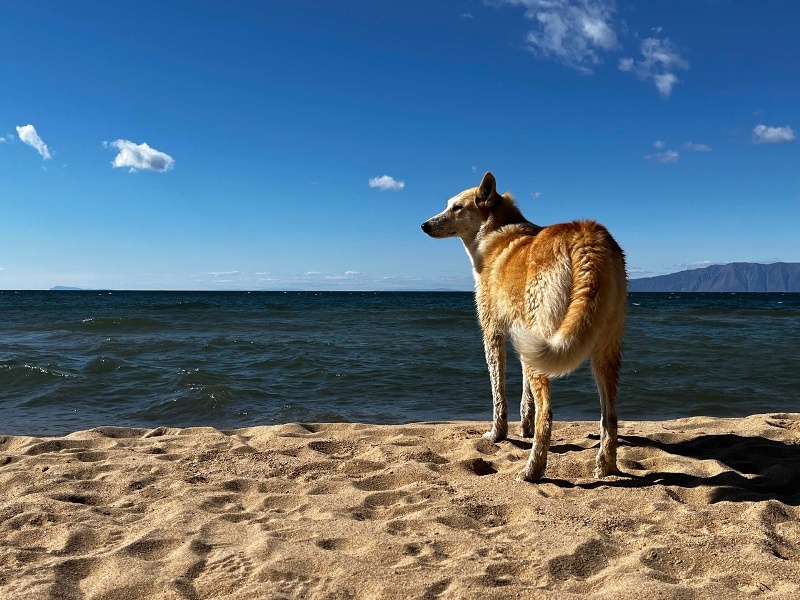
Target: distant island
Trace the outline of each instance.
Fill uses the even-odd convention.
[[[64,286],[55,286],[51,288],[50,287],[50,291],[78,291],[83,289],[78,287]]]
[[[800,263],[788,263],[778,262],[769,264],[751,263],[733,263],[683,271],[666,275],[628,280],[629,291],[634,292],[800,292]]]

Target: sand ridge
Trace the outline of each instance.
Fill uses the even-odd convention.
[[[486,423],[450,422],[386,426],[355,424],[291,424],[232,430],[104,427],[55,438],[0,436],[0,597],[17,599],[396,598],[610,598],[797,598],[800,584],[800,414],[774,414],[735,419],[694,418],[659,422],[621,422],[619,464],[628,475],[597,480],[591,477],[598,440],[596,423],[555,422],[546,479],[535,485],[514,480],[531,447],[512,427],[511,439],[495,445],[480,437]]]

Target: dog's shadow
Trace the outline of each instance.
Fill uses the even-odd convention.
[[[693,488],[708,486],[711,491],[709,499],[711,503],[723,501],[740,502],[746,501],[759,502],[775,499],[788,505],[800,506],[800,444],[787,443],[760,437],[747,437],[734,434],[706,434],[675,442],[666,442],[652,437],[633,435],[619,435],[619,446],[656,449],[666,453],[700,461],[717,461],[730,469],[711,476],[700,476],[678,472],[653,471],[640,476],[622,472],[618,477],[582,483],[546,477],[541,480],[563,487],[575,487],[591,489],[603,486],[633,488],[657,485]],[[585,451],[585,447],[574,444],[551,445],[550,451],[557,454]],[[531,444],[527,441],[516,441],[515,445],[520,448],[530,448]],[[598,435],[590,435],[591,439],[598,439]]]

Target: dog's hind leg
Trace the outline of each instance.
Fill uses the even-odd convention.
[[[551,438],[552,422],[552,413],[550,399],[550,380],[545,376],[535,373],[531,368],[526,368],[526,376],[532,388],[536,411],[535,412],[534,437],[530,455],[524,470],[519,474],[520,478],[530,481],[536,481],[541,478],[545,470]]]
[[[520,405],[521,427],[521,436],[527,438],[533,437],[534,433],[534,419],[535,415],[534,398],[530,382],[524,362],[522,362],[522,371],[523,391]]]
[[[601,407],[601,415],[600,448],[597,455],[594,476],[599,478],[618,473],[617,464],[617,431],[618,425],[616,409],[616,398],[620,367],[620,349],[619,342],[614,342],[602,350],[596,350],[592,357],[592,368],[599,394]]]
[[[495,443],[506,439],[508,430],[507,417],[508,410],[505,392],[505,366],[506,362],[505,351],[505,336],[499,334],[485,333],[484,339],[485,354],[491,381],[493,404],[493,424],[491,430],[485,433],[484,437]]]

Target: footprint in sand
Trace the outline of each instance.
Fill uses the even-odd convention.
[[[548,572],[555,581],[561,582],[571,579],[577,579],[584,580],[598,573],[608,567],[610,559],[613,555],[612,549],[605,543],[598,539],[591,539],[578,545],[572,553],[555,557],[548,562]]]
[[[310,449],[334,459],[340,459],[351,458],[354,454],[354,444],[344,441],[323,440],[311,442],[307,445]]]
[[[321,538],[315,542],[315,545],[322,550],[331,551],[339,551],[351,549],[354,547],[354,541],[346,538]]]
[[[479,476],[491,475],[497,473],[497,471],[489,460],[487,461],[479,457],[462,461],[459,464],[467,470]]]
[[[501,587],[510,585],[514,583],[524,571],[524,566],[517,563],[507,562],[498,562],[487,566],[485,570],[486,576],[491,582],[493,587]]]
[[[141,560],[150,561],[154,561],[162,559],[184,544],[184,540],[179,539],[161,538],[146,538],[135,541],[129,544],[122,549],[123,552]]]
[[[451,578],[447,578],[436,582],[427,588],[421,597],[424,600],[432,600],[441,596],[449,587],[451,582]]]
[[[194,597],[201,598],[212,597],[211,589],[214,596],[218,594],[223,595],[239,590],[255,574],[255,566],[252,560],[242,552],[227,552],[223,554],[212,550],[202,564],[201,572],[186,574],[195,576],[190,578],[184,578],[188,588],[196,592]]]
[[[222,571],[231,576],[241,578],[245,578],[254,570],[253,561],[240,551],[232,554],[228,554],[221,557],[214,561],[207,562],[207,568],[210,574],[216,571]]]
[[[487,527],[491,528],[505,525],[508,521],[509,517],[512,513],[508,506],[500,505],[468,504],[460,508],[462,509],[458,513],[437,517],[437,522],[457,530],[472,530],[474,531],[483,530]]]
[[[649,575],[655,579],[666,583],[675,584],[683,583],[688,579],[702,575],[704,571],[701,567],[703,561],[698,561],[696,554],[679,548],[659,547],[646,549],[640,558],[640,562],[650,569]]]

